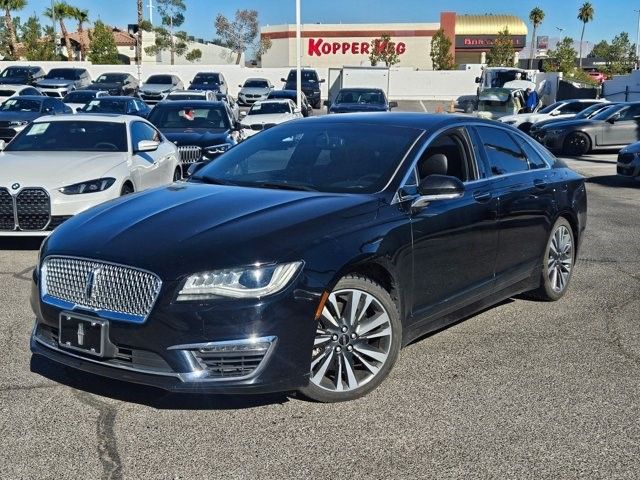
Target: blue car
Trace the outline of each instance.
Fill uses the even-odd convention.
[[[389,102],[383,90],[372,88],[342,88],[333,102],[325,101],[324,103],[328,108],[328,113],[343,113],[366,112],[383,112],[388,111],[398,106],[396,101]]]

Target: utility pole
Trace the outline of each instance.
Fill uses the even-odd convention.
[[[149,20],[152,25],[153,23],[153,10],[154,6],[153,4],[153,0],[149,0],[149,2],[147,6],[149,9]]]
[[[300,0],[296,0],[295,6],[296,8],[296,100],[297,108],[301,109],[301,57],[300,59],[301,50],[300,46],[301,42],[301,27],[300,4]]]
[[[635,68],[640,70],[640,54],[639,56],[640,50],[639,51],[640,45],[640,10],[634,10],[639,13],[638,14],[637,36],[636,37],[636,53],[635,51],[636,63]]]

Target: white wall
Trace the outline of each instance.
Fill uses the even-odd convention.
[[[475,95],[477,87],[474,81],[478,74],[476,70],[434,71],[418,71],[404,68],[394,68],[390,70],[389,87],[389,98],[396,100],[454,100],[462,96]],[[142,69],[142,80],[155,73],[170,73],[177,74],[187,86],[190,81],[198,71],[214,71],[223,73],[227,80],[230,94],[236,96],[239,90],[239,86],[247,77],[264,77],[270,80],[279,90],[284,84],[279,80],[288,74],[290,68],[248,68],[243,66],[202,64],[192,65],[155,65],[143,64]],[[83,67],[89,70],[93,78],[105,72],[128,72],[136,76],[138,67],[134,65],[93,65],[87,62],[3,62],[3,66],[38,64],[46,71],[58,67]],[[328,80],[328,68],[316,68],[320,78]],[[322,98],[327,98],[327,81],[321,85]]]
[[[628,75],[615,76],[610,80],[605,81],[603,87],[603,95],[607,100],[614,101],[640,101],[640,70],[635,70]],[[628,87],[628,95],[624,94]]]

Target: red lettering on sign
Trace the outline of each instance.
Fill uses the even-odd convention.
[[[354,55],[369,55],[372,50],[378,54],[385,52],[391,52],[395,51],[399,56],[406,52],[406,45],[403,41],[398,43],[375,40],[373,45],[366,42],[326,42],[321,38],[316,39],[310,38],[308,42],[308,48],[307,52],[309,56],[334,55],[340,53],[344,55],[350,53]],[[475,45],[479,43],[479,40],[464,38],[464,45]]]
[[[340,45],[341,46],[339,42],[333,42],[332,47],[332,52],[333,54],[337,53],[340,49]]]
[[[322,53],[326,55],[331,54],[331,45],[328,43],[324,43],[322,46]]]
[[[369,53],[370,44],[368,43],[362,42],[361,45],[361,53],[364,54],[368,55]]]
[[[310,37],[308,44],[308,55],[311,56],[318,55],[316,56],[321,56],[320,46],[324,40],[320,39],[315,40],[311,38]]]
[[[361,53],[359,51],[360,44],[357,42],[353,42],[351,45],[351,50],[353,54],[357,54]]]
[[[399,55],[401,55],[405,53],[406,49],[406,44],[403,42],[399,42],[397,45],[396,49],[396,53]]]
[[[348,52],[350,48],[350,43],[346,42],[343,42],[342,45],[342,53],[344,54]]]

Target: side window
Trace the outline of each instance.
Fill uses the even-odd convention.
[[[141,111],[145,110],[145,105],[141,100],[135,99],[134,100],[134,101],[136,104],[139,111]]]
[[[436,174],[452,176],[457,178],[464,182],[472,179],[472,175],[470,165],[471,153],[467,142],[462,131],[455,129],[444,133],[431,142],[427,149],[423,152],[417,164],[419,180],[421,181],[428,176]]]
[[[43,103],[42,110],[45,113],[53,113],[55,110],[54,104],[55,104],[54,100],[50,99],[46,99]]]
[[[40,95],[40,94],[36,89],[30,88],[26,88],[20,92],[20,96],[27,95]]]
[[[54,101],[53,107],[55,112],[58,113],[64,113],[65,111],[65,104],[60,101]]]
[[[526,156],[529,164],[529,169],[533,170],[536,169],[540,169],[548,167],[547,163],[543,159],[541,155],[529,142],[517,135],[514,136],[517,142]]]
[[[131,126],[131,135],[132,143],[134,147],[141,141],[145,140],[156,141],[161,141],[161,138],[158,132],[154,128],[147,124],[143,122],[134,122]]]
[[[136,102],[132,100],[129,100],[127,103],[127,113],[136,112],[138,111],[138,108]]]
[[[634,104],[622,112],[619,121],[626,121],[637,120],[640,115],[640,105],[638,105]]]
[[[486,152],[489,163],[492,176],[502,175],[516,172],[527,171],[529,168],[527,160],[522,151],[508,132],[498,128],[481,126],[476,128]]]
[[[572,102],[562,106],[559,110],[561,114],[576,114],[580,112],[585,108],[591,105],[587,103],[583,102]]]

